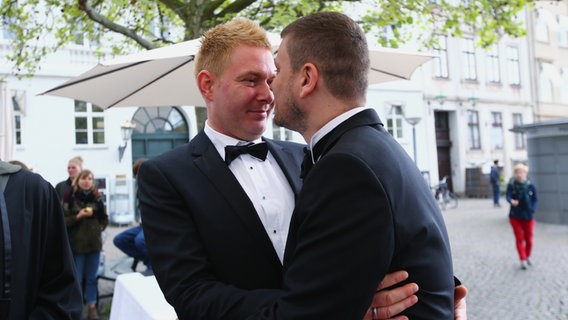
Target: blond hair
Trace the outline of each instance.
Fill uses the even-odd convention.
[[[271,50],[271,45],[267,37],[265,30],[257,23],[245,18],[238,17],[230,21],[216,26],[205,33],[201,40],[201,46],[195,60],[195,77],[203,70],[208,70],[218,76],[222,76],[230,62],[231,55],[234,49],[240,45],[246,45]]]
[[[526,165],[522,163],[519,163],[515,165],[513,169],[514,173],[518,172],[519,171],[525,171],[523,172],[528,173],[529,169]]]
[[[75,156],[68,161],[69,163],[73,163],[77,165],[82,169],[83,165],[83,158],[80,156]]]

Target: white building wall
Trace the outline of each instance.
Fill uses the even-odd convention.
[[[367,96],[367,106],[374,108],[385,126],[393,105],[401,106],[405,117],[409,118],[414,117],[419,117],[420,121],[415,125],[416,137],[416,142],[413,138],[413,129],[410,123],[403,121],[403,137],[397,140],[406,151],[409,156],[414,160],[414,143],[416,143],[416,160],[419,170],[427,173],[430,177],[437,177],[437,168],[435,154],[431,152],[430,141],[435,133],[430,128],[431,121],[427,108],[425,108],[423,99],[422,86],[420,79],[421,68],[419,68],[413,76],[411,81],[403,80],[383,84],[373,85],[369,88]],[[432,185],[438,183],[435,178],[428,182]]]
[[[499,43],[501,74],[501,85],[491,85],[486,82],[486,51],[476,48],[478,82],[474,83],[464,81],[461,72],[461,39],[449,39],[448,48],[450,77],[446,79],[433,78],[432,62],[427,63],[416,71],[412,81],[401,81],[371,86],[368,93],[367,105],[376,109],[384,122],[392,104],[403,105],[406,117],[420,116],[421,120],[416,126],[417,167],[421,170],[429,173],[431,186],[438,182],[438,162],[434,116],[435,111],[448,111],[450,123],[452,170],[452,179],[456,192],[465,192],[465,168],[480,167],[487,169],[493,159],[499,159],[504,166],[506,178],[512,174],[512,163],[526,160],[526,150],[515,150],[514,145],[514,134],[508,131],[512,127],[512,113],[523,113],[524,124],[532,122],[532,113],[528,48],[526,39],[503,38]],[[54,87],[94,66],[98,60],[87,48],[80,46],[71,46],[46,59],[36,77],[29,79],[6,78],[10,89],[26,91],[26,112],[22,116],[22,145],[16,147],[13,158],[27,164],[53,184],[66,178],[66,165],[70,158],[80,154],[85,160],[84,167],[92,170],[98,178],[112,179],[117,175],[131,176],[132,151],[129,143],[121,163],[118,159],[118,146],[123,144],[120,132],[120,124],[134,115],[136,108],[112,108],[104,112],[106,144],[99,146],[83,146],[74,144],[74,115],[72,99],[48,96],[36,96],[41,92]],[[507,78],[505,49],[508,44],[519,48],[521,75],[521,84],[519,88],[510,85]],[[468,144],[467,109],[477,110],[479,114],[481,145],[481,150],[470,150]],[[501,112],[503,116],[503,128],[504,146],[503,150],[491,150],[490,145],[491,112]],[[403,128],[403,138],[398,141],[412,158],[413,150],[412,126],[405,122]],[[198,134],[194,107],[181,107],[182,112],[189,124],[189,139]],[[0,39],[0,55],[4,56],[9,48],[9,41]],[[0,75],[8,74],[10,64],[0,60]],[[272,126],[270,122],[265,136],[272,137]],[[295,132],[294,141],[304,142],[301,136]]]
[[[528,49],[526,38],[515,39],[504,37],[497,45],[499,49],[500,83],[496,84],[488,82],[487,71],[487,51],[477,47],[475,53],[477,80],[473,81],[464,79],[462,49],[462,39],[447,38],[449,78],[438,78],[434,77],[433,63],[429,62],[424,67],[424,96],[425,104],[429,104],[432,113],[438,111],[449,111],[451,147],[451,169],[454,191],[463,194],[466,190],[466,168],[482,168],[483,172],[487,173],[494,159],[499,159],[504,168],[504,177],[512,176],[512,167],[514,162],[527,160],[526,150],[516,150],[514,144],[514,135],[507,130],[513,127],[512,118],[514,113],[522,113],[524,123],[532,123],[532,113]],[[507,46],[513,46],[519,49],[520,86],[512,85],[507,77],[507,61],[506,50]],[[468,138],[468,110],[478,111],[481,149],[470,149]],[[492,149],[491,142],[492,112],[498,112],[502,113],[503,148],[499,150]],[[435,136],[429,142],[429,146],[435,153],[436,141]],[[435,131],[433,120],[430,127]]]

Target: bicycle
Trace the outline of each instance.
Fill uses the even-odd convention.
[[[448,176],[444,176],[437,186],[434,187],[435,193],[434,195],[439,205],[441,210],[452,209],[457,208],[458,204],[458,196],[452,192],[448,188],[447,181],[449,178]]]

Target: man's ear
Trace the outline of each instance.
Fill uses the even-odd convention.
[[[211,72],[207,70],[203,70],[198,73],[197,78],[197,84],[198,88],[202,95],[205,100],[212,100],[213,92],[213,88],[215,81],[215,75]]]
[[[301,86],[300,97],[303,98],[307,96],[312,93],[315,89],[319,78],[319,72],[315,65],[311,63],[307,63],[300,69]]]

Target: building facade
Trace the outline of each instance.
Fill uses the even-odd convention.
[[[527,161],[526,140],[522,133],[508,131],[515,126],[551,118],[568,117],[568,37],[567,10],[565,2],[539,5],[535,10],[526,9],[521,19],[526,19],[528,36],[520,39],[503,38],[491,48],[480,49],[473,34],[466,32],[463,38],[451,38],[440,35],[434,53],[438,56],[417,70],[410,81],[400,81],[370,86],[367,104],[376,109],[386,127],[412,157],[430,185],[435,185],[446,175],[454,192],[471,196],[485,196],[490,184],[484,180],[494,159],[498,159],[503,167],[503,177],[511,177],[513,164]],[[0,76],[4,76],[14,113],[14,143],[12,159],[24,162],[53,184],[65,179],[67,160],[80,154],[85,160],[84,167],[92,170],[104,189],[109,189],[116,179],[132,179],[131,166],[136,159],[152,157],[187,141],[197,134],[203,123],[203,112],[196,112],[195,106],[181,106],[146,108],[124,107],[103,110],[89,103],[58,97],[38,95],[95,66],[98,60],[87,45],[71,45],[44,60],[40,71],[32,78],[18,79],[9,75],[10,64],[5,60],[0,62]],[[269,123],[268,137],[303,142],[301,135]],[[121,125],[126,119],[136,125],[131,138],[124,141],[121,135]],[[0,36],[0,57],[10,51],[10,34],[3,32]],[[121,146],[125,152],[119,157]]]

